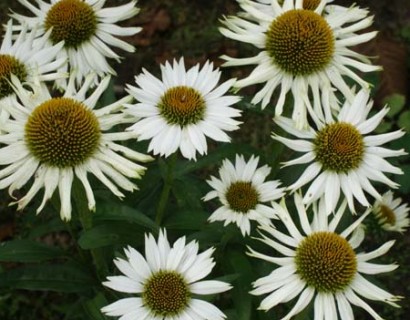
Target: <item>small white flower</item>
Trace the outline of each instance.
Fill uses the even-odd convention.
[[[115,259],[114,263],[123,275],[107,277],[108,281],[102,283],[106,286],[117,291],[126,293],[137,294],[138,296],[121,299],[100,309],[103,313],[109,316],[117,316],[129,320],[186,320],[190,319],[201,320],[221,320],[227,318],[219,309],[212,304],[197,298],[197,295],[209,295],[224,292],[232,288],[229,284],[221,281],[211,280],[200,280],[209,275],[215,265],[212,256],[215,249],[211,248],[198,254],[198,244],[195,240],[187,244],[185,237],[179,238],[171,248],[165,231],[160,231],[157,243],[151,234],[145,236],[145,258],[137,251],[130,247],[124,249],[127,260],[119,258]]]
[[[254,2],[247,0],[240,0],[239,4],[243,10],[238,16],[228,16],[221,21],[224,25],[219,31],[226,37],[253,45],[261,51],[256,56],[245,58],[233,58],[225,55],[221,57],[226,61],[223,66],[257,65],[250,75],[236,82],[235,87],[240,88],[261,83],[265,83],[262,89],[256,93],[252,100],[255,104],[261,102],[263,108],[269,103],[275,90],[280,86],[280,94],[275,109],[276,115],[282,115],[287,93],[291,92],[294,100],[292,114],[298,128],[308,126],[307,115],[323,120],[329,120],[332,114],[339,110],[334,88],[338,90],[351,102],[355,96],[346,83],[347,77],[366,89],[370,85],[351,69],[367,72],[379,70],[379,66],[372,66],[366,57],[348,48],[375,38],[376,32],[355,34],[372,24],[373,18],[364,16],[367,11],[353,7],[342,10],[338,6],[326,12],[326,0],[316,1],[286,0],[281,4],[276,0]]]
[[[206,136],[214,140],[224,142],[230,142],[230,137],[223,131],[232,131],[238,129],[239,122],[233,119],[240,116],[240,110],[229,107],[239,101],[240,97],[229,95],[223,96],[231,87],[235,80],[231,79],[217,86],[221,73],[218,69],[213,70],[213,64],[207,61],[201,70],[198,64],[186,71],[183,58],[178,63],[175,59],[172,66],[168,63],[161,65],[162,81],[156,78],[144,69],[142,73],[134,79],[139,87],[128,86],[127,90],[139,103],[131,105],[126,105],[128,113],[137,119],[136,123],[129,128],[137,134],[139,140],[151,140],[149,144],[149,151],[167,157],[179,149],[184,157],[188,159],[196,159],[196,152],[202,155],[207,153],[207,147]]]
[[[265,181],[271,170],[267,165],[257,169],[259,158],[252,156],[247,163],[242,155],[236,155],[235,166],[227,159],[224,160],[222,166],[219,170],[220,179],[213,176],[207,182],[214,190],[211,191],[203,198],[204,202],[218,197],[222,205],[207,219],[211,222],[218,221],[225,221],[225,226],[231,223],[236,223],[244,236],[250,234],[251,228],[250,220],[254,220],[261,224],[271,225],[271,219],[277,219],[272,207],[263,203],[269,203],[282,197],[284,188],[279,188],[280,182],[276,180],[274,181]]]
[[[68,64],[60,71],[76,71],[76,85],[80,85],[86,75],[90,73],[94,74],[93,84],[97,82],[99,77],[109,74],[116,74],[115,70],[110,66],[106,58],[114,59],[120,62],[120,56],[109,47],[116,47],[131,53],[136,49],[128,43],[116,37],[121,36],[132,36],[142,29],[138,27],[119,27],[116,23],[130,18],[136,15],[140,10],[136,6],[137,0],[118,6],[103,8],[106,0],[51,0],[47,1],[36,0],[37,7],[26,0],[18,0],[36,16],[31,17],[15,13],[10,15],[22,24],[27,24],[29,29],[36,29],[38,35],[51,32],[48,41],[43,43],[44,46],[50,46],[64,40],[64,49],[59,53],[59,57],[67,58]],[[58,85],[65,87],[65,82],[59,81]],[[15,25],[14,30],[19,30],[21,27]]]
[[[385,193],[383,195],[381,199],[375,201],[373,208],[373,211],[383,229],[390,231],[396,231],[401,233],[405,231],[408,226],[409,228],[410,222],[408,215],[410,209],[405,202],[402,204],[402,198],[393,198],[393,192],[389,190]]]
[[[42,81],[50,81],[65,77],[66,75],[56,71],[66,64],[66,58],[56,58],[63,46],[63,41],[47,48],[41,46],[50,38],[50,32],[45,33],[40,37],[36,37],[36,29],[29,31],[26,24],[22,24],[20,33],[17,36],[12,34],[13,25],[10,19],[6,26],[6,31],[0,49],[0,100],[9,99],[15,94],[10,83],[12,73],[22,82],[32,82],[35,77],[39,78]],[[0,133],[1,131],[1,125],[7,119],[9,115],[7,111],[0,107]],[[10,104],[6,100],[0,103]]]
[[[254,289],[250,293],[256,295],[268,294],[261,302],[259,309],[268,310],[282,303],[286,303],[299,296],[292,309],[281,320],[291,319],[313,302],[314,306],[314,320],[323,320],[354,319],[352,305],[362,308],[368,312],[376,320],[383,320],[362,298],[387,303],[395,307],[399,307],[396,303],[401,297],[393,295],[375,285],[366,279],[363,274],[373,275],[392,271],[398,267],[394,264],[385,265],[368,262],[386,253],[395,242],[391,240],[375,250],[368,253],[358,253],[354,252],[364,240],[364,229],[360,224],[366,216],[370,213],[370,209],[341,233],[335,231],[346,208],[346,200],[335,214],[329,217],[322,206],[313,205],[313,217],[310,223],[308,218],[312,213],[307,213],[300,194],[295,193],[295,204],[302,231],[299,231],[283,201],[281,205],[274,203],[274,207],[280,219],[285,225],[287,233],[280,231],[269,226],[261,226],[261,238],[258,239],[280,254],[280,257],[260,253],[249,248],[249,255],[279,266],[268,275],[257,280],[253,283]]]
[[[309,204],[319,199],[325,200],[327,214],[333,212],[338,202],[341,190],[347,199],[350,210],[354,212],[354,198],[358,200],[361,204],[368,207],[370,205],[363,191],[367,192],[376,199],[382,198],[370,181],[382,182],[392,188],[397,188],[398,184],[389,179],[384,173],[403,174],[402,170],[390,164],[385,158],[401,156],[406,154],[403,149],[399,150],[391,150],[380,146],[386,143],[404,136],[404,131],[400,130],[383,134],[375,135],[369,135],[379,124],[387,113],[389,109],[385,107],[373,116],[367,119],[373,103],[369,98],[369,91],[362,89],[355,97],[352,103],[346,102],[335,120],[324,123],[316,122],[317,130],[310,127],[306,130],[298,130],[294,128],[294,123],[288,119],[280,116],[273,120],[286,131],[299,139],[289,139],[273,134],[273,139],[280,141],[293,150],[304,153],[301,157],[284,163],[285,166],[301,164],[309,164],[297,181],[287,188],[294,191],[311,182],[309,187],[304,196],[304,203]]]
[[[134,134],[127,132],[111,132],[113,127],[126,122],[126,116],[120,112],[124,104],[133,98],[128,96],[107,106],[95,109],[98,100],[108,85],[110,77],[105,77],[93,92],[88,91],[93,80],[93,74],[86,78],[82,87],[77,91],[74,84],[76,75],[71,74],[66,91],[62,97],[52,97],[47,87],[43,82],[35,81],[31,84],[31,91],[24,87],[16,77],[12,75],[12,81],[16,95],[10,100],[11,104],[0,104],[11,115],[2,126],[3,133],[0,137],[0,166],[6,166],[0,170],[0,189],[9,187],[9,192],[12,197],[13,192],[27,184],[30,179],[34,178],[33,183],[26,195],[17,201],[18,209],[23,209],[41,189],[45,189],[43,199],[37,213],[41,211],[56,189],[59,190],[61,205],[60,215],[63,220],[70,220],[72,208],[71,203],[71,189],[75,176],[82,183],[88,200],[89,210],[95,210],[95,201],[92,188],[86,174],[91,173],[119,197],[124,196],[118,187],[131,192],[138,187],[127,178],[139,178],[144,171],[144,167],[129,160],[130,159],[145,162],[153,158],[129,149],[115,142],[135,138]]]

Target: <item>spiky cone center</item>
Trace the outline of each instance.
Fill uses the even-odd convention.
[[[35,108],[28,120],[25,126],[25,142],[32,155],[42,163],[55,167],[63,168],[76,166],[83,163],[94,154],[98,148],[101,136],[99,121],[93,112],[82,103],[73,99],[72,98],[53,98],[44,102]]]
[[[52,27],[52,32],[50,37],[51,41],[55,44],[63,40],[65,41],[65,47],[70,48],[76,48],[88,40],[96,33],[97,27],[97,17],[92,7],[84,1],[78,0],[60,0],[51,7],[47,13],[45,21],[45,29],[48,30]]]
[[[171,317],[176,316],[184,310],[186,309],[191,298],[191,294],[188,285],[184,279],[179,273],[172,271],[161,270],[151,275],[145,284],[143,289],[142,298],[144,305],[152,311],[156,316],[163,317]]]
[[[182,127],[192,124],[195,124],[204,118],[206,106],[204,99],[198,91],[188,86],[175,86],[167,90],[160,100],[158,107],[160,109],[160,113],[169,124],[176,124]]]
[[[310,10],[314,10],[318,7],[321,2],[321,0],[304,0],[303,3],[303,9]]]
[[[357,271],[357,262],[356,255],[353,249],[346,239],[339,235],[333,232],[322,231],[313,233],[306,237],[297,247],[295,259],[297,273],[306,284],[319,292],[328,293],[336,293],[345,290],[350,284],[354,278]]]
[[[23,83],[26,79],[27,75],[27,71],[25,65],[16,58],[10,55],[6,54],[0,54],[0,99],[8,96],[13,93],[13,89],[10,83],[11,74],[13,74]]]
[[[287,11],[272,21],[269,28],[266,33],[266,49],[273,61],[275,65],[285,72],[294,76],[306,76],[325,69],[332,59],[335,48],[335,42],[333,32],[326,20],[318,14],[310,10],[300,9],[295,9]]]
[[[329,124],[318,131],[313,142],[316,159],[322,166],[324,170],[333,171],[339,173],[353,170],[359,167],[363,159],[365,148],[363,137],[356,127],[349,123],[341,122]]]
[[[388,206],[382,204],[382,205],[379,206],[378,214],[380,221],[391,225],[395,225],[396,221],[396,216],[393,210]]]
[[[236,212],[245,214],[249,212],[250,210],[255,209],[259,201],[259,194],[251,182],[243,181],[236,181],[231,184],[226,191],[225,196],[230,208],[231,209]]]

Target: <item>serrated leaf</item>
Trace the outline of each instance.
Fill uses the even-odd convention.
[[[6,262],[38,262],[63,257],[65,252],[58,248],[49,246],[32,240],[13,240],[11,241],[1,243],[0,248],[0,261]]]
[[[73,264],[39,264],[37,265],[28,265],[9,270],[0,274],[0,288],[11,288],[31,290],[53,291],[62,292],[80,292],[89,290],[96,284],[94,279],[89,272],[85,271],[77,265]]]

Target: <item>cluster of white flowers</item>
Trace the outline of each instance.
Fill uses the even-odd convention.
[[[401,169],[389,163],[386,159],[407,154],[404,150],[392,150],[382,146],[405,135],[402,130],[381,134],[373,133],[388,111],[388,106],[373,113],[369,84],[357,74],[379,70],[368,58],[352,50],[353,46],[364,43],[375,37],[376,32],[365,32],[373,20],[367,10],[354,6],[347,8],[331,4],[329,0],[236,0],[242,10],[238,15],[223,18],[220,32],[226,37],[253,45],[261,51],[255,56],[244,58],[222,56],[225,66],[257,65],[248,76],[240,80],[230,79],[220,84],[221,71],[210,62],[186,69],[183,57],[161,65],[161,80],[145,70],[135,77],[135,85],[126,85],[126,96],[109,105],[101,106],[99,101],[115,72],[108,62],[121,59],[112,47],[133,53],[134,47],[116,37],[136,35],[141,27],[120,27],[115,23],[134,17],[139,11],[136,0],[116,7],[104,7],[105,0],[37,0],[35,6],[27,0],[19,0],[33,15],[27,16],[12,12],[0,50],[0,188],[8,188],[11,198],[18,189],[30,184],[26,194],[13,203],[23,210],[43,188],[44,192],[38,214],[58,188],[60,199],[62,220],[71,220],[72,206],[71,194],[74,179],[78,179],[84,188],[90,212],[97,208],[94,193],[87,175],[92,174],[114,194],[120,198],[124,197],[122,190],[133,192],[138,186],[131,180],[141,178],[146,168],[141,164],[155,159],[122,145],[125,140],[149,140],[148,152],[166,157],[177,152],[190,161],[208,153],[207,138],[220,142],[230,142],[229,132],[239,129],[241,111],[234,107],[242,98],[228,92],[252,85],[264,84],[251,100],[255,104],[276,106],[273,121],[293,138],[272,134],[272,138],[302,155],[287,162],[283,166],[306,165],[303,173],[290,186],[283,186],[279,180],[267,180],[272,170],[266,165],[258,168],[259,157],[251,156],[248,162],[243,155],[236,155],[235,164],[225,158],[219,171],[220,178],[212,177],[207,182],[212,189],[203,197],[204,202],[217,199],[223,204],[210,215],[209,222],[236,223],[244,237],[256,230],[260,235],[259,240],[282,256],[268,255],[249,248],[248,255],[280,266],[253,283],[252,295],[268,294],[258,309],[267,310],[300,296],[292,309],[281,319],[290,319],[314,301],[314,319],[354,319],[352,305],[363,308],[375,319],[382,319],[362,298],[381,301],[394,306],[399,298],[372,284],[361,274],[376,274],[395,270],[396,264],[380,265],[368,262],[386,253],[394,242],[390,241],[370,253],[355,253],[364,238],[362,222],[373,210],[385,230],[403,232],[409,225],[408,208],[389,191],[383,195],[376,189],[382,185],[395,189],[399,185],[385,174],[403,174]],[[131,246],[125,249],[126,259],[118,258],[113,262],[123,275],[109,277],[104,285],[114,290],[139,296],[121,299],[103,308],[104,314],[130,320],[217,320],[226,318],[222,311],[196,296],[220,293],[232,288],[223,281],[201,280],[210,274],[215,264],[212,256],[214,247],[199,254],[198,243],[181,237],[171,247],[165,230],[160,230],[157,243],[152,235],[145,236],[145,258]],[[356,213],[357,203],[369,209],[342,232],[336,229],[344,213]],[[284,199],[292,193],[297,216],[289,212]],[[287,233],[275,228],[282,223]],[[351,81],[360,88],[349,87]]]
[[[124,196],[120,189],[131,191],[138,188],[129,178],[140,178],[146,168],[132,161],[148,162],[152,157],[125,147],[117,142],[135,138],[133,132],[111,132],[116,125],[128,122],[127,117],[122,111],[124,104],[132,100],[132,96],[127,96],[107,106],[96,108],[100,97],[109,85],[111,69],[105,57],[119,59],[109,46],[114,46],[131,52],[134,48],[114,36],[136,34],[140,28],[121,28],[114,23],[134,16],[139,10],[135,7],[136,1],[114,8],[103,8],[104,1],[61,0],[50,2],[38,1],[36,7],[27,1],[20,1],[36,16],[28,17],[14,13],[10,16],[21,24],[17,25],[10,20],[7,25],[6,33],[0,50],[1,74],[1,93],[0,108],[1,112],[0,163],[4,167],[0,172],[0,188],[8,188],[10,195],[34,178],[32,185],[26,195],[15,201],[19,209],[24,209],[37,193],[44,187],[43,201],[37,211],[39,213],[58,187],[61,206],[60,216],[64,220],[71,220],[71,190],[74,178],[80,179],[86,193],[89,209],[94,211],[96,202],[87,174],[92,173],[118,197]],[[56,94],[45,81],[54,80],[54,87],[63,91]]]
[[[276,257],[257,252],[250,247],[248,254],[279,266],[268,275],[255,281],[253,295],[269,294],[260,304],[260,310],[268,310],[281,303],[287,302],[299,296],[295,305],[283,319],[290,319],[305,308],[314,299],[314,319],[355,319],[351,305],[362,307],[375,319],[382,319],[361,297],[385,302],[397,307],[396,301],[401,298],[376,287],[360,274],[374,274],[393,271],[398,265],[377,265],[367,261],[387,252],[394,242],[389,242],[372,252],[355,254],[355,250],[365,237],[361,222],[373,210],[385,230],[403,232],[409,224],[407,204],[400,205],[401,199],[394,200],[390,190],[383,197],[377,189],[381,183],[393,189],[399,186],[385,174],[403,174],[401,169],[389,163],[386,158],[406,155],[405,150],[390,150],[382,145],[405,135],[402,130],[381,134],[373,133],[389,110],[387,106],[374,113],[370,96],[370,84],[363,80],[354,70],[365,72],[380,70],[379,66],[373,66],[368,58],[354,51],[350,47],[366,42],[375,37],[376,32],[360,32],[371,25],[373,19],[366,10],[353,6],[346,8],[332,4],[325,0],[308,1],[302,0],[237,0],[242,10],[237,16],[224,17],[220,31],[226,37],[254,45],[260,51],[255,57],[243,58],[224,56],[225,66],[257,65],[249,76],[234,83],[238,89],[251,85],[265,83],[252,99],[252,103],[261,103],[263,109],[269,104],[275,105],[274,122],[293,138],[272,134],[273,139],[302,154],[298,158],[285,162],[282,166],[305,165],[305,169],[295,182],[283,189],[276,182],[268,189],[260,187],[270,170],[256,169],[257,161],[251,159],[246,165],[242,157],[237,157],[235,167],[226,159],[220,170],[221,181],[213,177],[208,182],[213,189],[204,199],[208,200],[218,196],[223,206],[215,211],[209,221],[224,220],[225,224],[236,222],[244,236],[250,232],[249,220],[258,220],[259,240],[284,256]],[[335,230],[345,212],[356,214],[355,202],[369,209],[342,233]],[[284,192],[293,193],[297,216],[290,214],[283,199],[279,204],[274,201]],[[273,226],[272,217],[279,220],[285,225],[288,235]],[[271,210],[266,210],[259,202],[271,201]],[[356,83],[361,89],[350,88],[347,81]],[[365,193],[375,198],[373,207]]]
[[[125,197],[121,190],[132,191],[138,187],[131,179],[140,179],[146,168],[136,162],[151,162],[154,158],[124,146],[122,142],[130,139],[151,140],[148,151],[167,157],[179,149],[186,159],[195,159],[197,151],[201,156],[207,153],[206,136],[216,141],[229,142],[231,138],[224,132],[238,129],[240,122],[234,119],[242,113],[231,106],[241,99],[237,96],[226,94],[236,80],[232,79],[218,85],[222,73],[209,62],[200,68],[199,64],[186,71],[183,59],[161,66],[162,80],[157,79],[145,70],[136,79],[137,87],[129,85],[127,89],[128,95],[109,105],[101,106],[100,98],[109,85],[111,76],[116,74],[108,60],[121,58],[111,47],[133,52],[135,48],[117,37],[134,35],[142,29],[138,27],[121,27],[116,23],[135,16],[139,11],[134,1],[115,7],[104,7],[106,0],[64,0],[36,1],[36,6],[25,0],[19,0],[35,17],[12,13],[0,50],[0,166],[0,189],[8,188],[11,198],[18,189],[32,182],[27,194],[15,201],[20,210],[25,208],[40,191],[45,190],[37,213],[41,212],[58,188],[61,205],[60,217],[68,222],[72,215],[72,201],[71,196],[74,180],[78,179],[84,188],[90,212],[95,210],[96,202],[92,186],[87,175],[92,174],[114,194],[120,198]],[[123,299],[102,309],[104,313],[124,319],[222,319],[226,316],[215,306],[192,295],[213,294],[229,290],[232,286],[222,281],[198,281],[210,273],[215,264],[212,258],[213,248],[198,255],[198,243],[194,241],[185,245],[185,238],[178,239],[171,249],[165,231],[160,233],[157,245],[152,236],[146,238],[146,261],[132,248],[125,249],[128,261],[119,259],[114,262],[127,277],[110,277],[105,285],[118,291],[141,294],[141,298]],[[118,129],[131,122],[136,123],[124,131]]]

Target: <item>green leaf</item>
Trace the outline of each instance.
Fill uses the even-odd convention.
[[[0,245],[0,261],[15,262],[37,262],[63,257],[65,252],[58,248],[49,246],[41,243],[36,242],[32,240],[14,240],[5,242]]]
[[[83,249],[87,250],[113,245],[126,245],[137,246],[143,243],[143,237],[144,231],[137,225],[122,221],[111,221],[93,227],[87,231],[83,232],[78,241],[79,246]]]
[[[251,265],[246,255],[243,254],[243,251],[235,250],[230,250],[226,253],[226,257],[230,265],[230,269],[241,275],[239,276],[233,284],[234,286],[232,290],[232,296],[237,314],[237,320],[251,320],[252,314],[252,304],[251,295],[248,293],[251,289],[251,281],[254,277]]]
[[[409,180],[410,174],[410,165],[408,164],[404,165],[403,164],[400,168],[403,170],[404,174],[396,177],[396,182],[400,184],[400,192],[405,193],[409,193],[410,191],[410,178]]]
[[[410,111],[406,111],[402,113],[401,113],[398,120],[398,126],[404,128],[408,133],[410,130]]]
[[[204,181],[193,177],[188,177],[186,176],[181,179],[176,179],[173,181],[172,192],[176,199],[178,208],[189,208],[201,210],[203,206],[203,201],[200,199],[207,193],[200,188],[202,187],[207,187]]]
[[[102,106],[106,106],[115,102],[118,100],[115,94],[114,87],[114,78],[112,78],[109,83],[109,84],[106,89],[103,93],[99,100],[99,102]]]
[[[157,232],[158,227],[154,221],[144,214],[140,212],[140,211],[125,205],[118,205],[118,203],[103,203],[105,204],[99,205],[98,209],[93,218],[95,222],[102,221],[122,221],[130,223],[133,223],[152,230]]]
[[[165,221],[165,227],[168,229],[173,229],[194,230],[199,230],[203,228],[207,223],[207,219],[210,215],[208,213],[202,210],[193,209],[191,210],[185,210],[172,213]]]
[[[393,124],[391,121],[387,120],[380,123],[379,125],[375,130],[375,132],[379,134],[383,133],[387,133],[387,132],[391,131]]]
[[[99,293],[92,299],[83,302],[82,305],[84,311],[87,316],[87,319],[92,320],[106,320],[106,317],[101,313],[100,309],[109,303],[107,301],[103,294]]]
[[[400,33],[401,37],[407,40],[408,41],[410,41],[410,25],[406,24],[408,25],[403,26],[400,31]]]
[[[383,101],[384,104],[387,104],[390,109],[388,113],[388,117],[392,118],[402,110],[405,104],[405,96],[401,94],[394,94],[387,96]]]
[[[200,246],[201,247],[205,248],[209,248],[211,246],[215,246],[220,245],[221,239],[224,235],[220,228],[213,227],[214,223],[210,224],[212,225],[206,225],[206,227],[199,231],[191,233],[187,236],[187,242],[193,241],[194,240],[199,242]]]
[[[65,264],[43,264],[23,266],[0,273],[0,288],[11,288],[31,290],[38,290],[64,292],[80,292],[89,290],[96,284],[94,279],[88,271],[84,271],[81,267],[73,263],[67,263]]]
[[[238,319],[237,313],[235,309],[226,309],[228,310],[223,310],[223,311],[226,316],[228,320],[234,320]]]
[[[59,216],[57,216],[47,221],[42,221],[40,225],[35,226],[31,229],[30,229],[28,237],[31,239],[35,239],[43,236],[50,233],[54,232],[63,231],[67,230],[67,225],[63,222]]]

